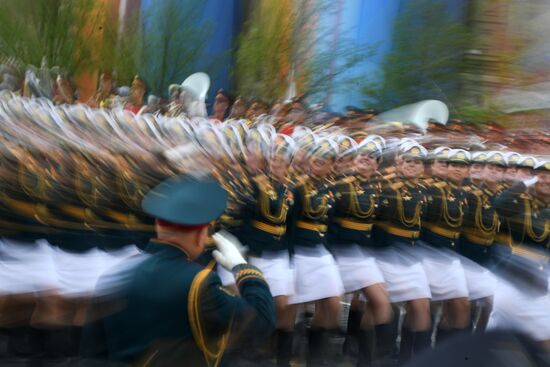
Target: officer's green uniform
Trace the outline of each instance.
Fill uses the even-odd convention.
[[[270,292],[259,269],[245,264],[236,266],[233,271],[241,297],[234,296],[223,289],[219,277],[209,269],[194,263],[181,248],[166,242],[151,240],[145,248],[147,254],[142,261],[117,274],[107,275],[100,279],[99,284],[109,284],[113,280],[122,282],[114,297],[104,297],[95,301],[94,316],[100,316],[99,320],[85,329],[83,345],[83,356],[90,358],[103,358],[120,363],[143,363],[149,366],[184,365],[218,365],[228,340],[228,331],[235,327],[239,333],[247,331],[246,335],[253,334],[257,337],[264,337],[274,329],[274,307]],[[146,196],[143,202],[144,211],[171,223],[193,226],[210,222],[221,214],[226,205],[226,194],[215,182],[192,182],[179,176],[161,184]]]

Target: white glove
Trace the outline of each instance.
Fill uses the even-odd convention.
[[[214,250],[212,254],[216,261],[226,269],[230,272],[236,265],[246,264],[246,261],[241,253],[243,248],[239,241],[233,236],[226,232],[221,233],[219,232],[212,235],[217,247],[217,250]]]
[[[529,187],[535,184],[538,180],[538,176],[535,176],[531,178],[523,181],[524,185],[527,187]]]

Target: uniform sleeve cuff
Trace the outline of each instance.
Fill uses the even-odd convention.
[[[265,281],[263,274],[259,269],[254,266],[247,264],[241,264],[236,266],[231,270],[235,278],[236,283],[238,286],[243,282],[247,280],[254,279],[258,280]]]

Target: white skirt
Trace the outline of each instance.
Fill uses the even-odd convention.
[[[375,284],[384,283],[384,278],[378,266],[373,253],[369,249],[363,248],[358,245],[347,245],[345,246],[336,246],[333,251],[343,284],[345,293],[348,293],[363,289]]]
[[[522,291],[507,281],[499,279],[495,290],[494,297],[493,309],[488,322],[487,329],[510,329],[528,335],[536,341],[546,341],[550,340],[550,294],[539,295],[535,295]]]
[[[95,247],[85,252],[79,253],[66,252],[60,249],[56,248],[54,257],[61,295],[70,298],[87,297],[93,294],[97,282],[100,276],[111,266],[115,265],[109,254]]]
[[[424,269],[421,262],[414,256],[412,252],[417,250],[416,246],[412,246],[407,244],[393,244],[386,248],[377,249],[375,253],[377,263],[383,275],[387,289],[389,294],[390,302],[394,303],[427,298],[431,299],[431,293],[428,280]]]
[[[314,248],[305,248],[297,247],[293,258],[295,271],[295,278],[294,293],[289,299],[289,304],[300,304],[324,299],[332,297],[338,297],[343,294],[344,289],[336,263],[333,257],[323,245],[318,245]]]
[[[44,240],[40,240],[29,242],[24,242],[3,238],[0,242],[0,294],[15,294],[40,292],[54,290],[59,288],[58,277],[56,271],[54,260],[54,251],[50,245]]]
[[[414,255],[421,261],[428,280],[433,301],[442,301],[460,298],[468,298],[469,296],[465,272],[462,266],[459,255],[455,252],[449,249],[443,248],[436,248],[422,241],[418,241],[416,245],[417,248]]]
[[[493,296],[496,285],[496,278],[491,271],[468,258],[460,255],[460,260],[465,274],[470,300],[476,300]]]
[[[263,273],[265,279],[269,287],[273,297],[282,296],[291,296],[294,292],[294,270],[291,266],[288,251],[281,251],[265,257],[256,257],[250,256],[248,260],[250,264],[259,268]]]

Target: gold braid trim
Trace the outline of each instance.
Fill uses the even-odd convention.
[[[212,367],[216,367],[219,365],[227,344],[231,327],[228,328],[228,332],[223,335],[219,340],[215,341],[215,344],[212,349],[209,346],[203,331],[200,315],[201,310],[200,303],[200,294],[202,286],[205,282],[211,272],[209,269],[204,269],[197,274],[192,282],[188,297],[188,315],[193,337],[198,347],[203,353],[207,366]]]
[[[256,269],[250,268],[239,270],[235,275],[236,284],[238,285],[243,281],[247,279],[255,278],[260,280],[264,280],[263,273],[260,271]]]

